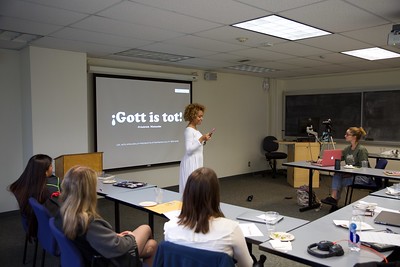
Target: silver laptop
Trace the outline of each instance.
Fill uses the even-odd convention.
[[[393,226],[400,227],[400,213],[385,211],[381,211],[374,220],[375,223],[380,224],[388,225]]]

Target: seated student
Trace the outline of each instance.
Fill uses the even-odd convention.
[[[74,166],[66,174],[61,185],[62,191],[60,200],[61,204],[60,213],[56,216],[55,223],[58,228],[64,232],[66,236],[74,242],[80,250],[88,266],[95,255],[100,255],[109,260],[105,263],[110,266],[127,266],[127,261],[129,261],[128,253],[133,254],[137,247],[140,256],[148,266],[152,266],[152,262],[157,248],[157,242],[153,239],[151,230],[148,225],[142,225],[132,231],[125,231],[120,233],[116,233],[108,222],[101,218],[97,211],[97,176],[94,170],[87,167],[79,166]]]
[[[53,175],[52,158],[47,155],[41,154],[37,154],[30,158],[21,176],[13,183],[9,186],[9,190],[14,194],[18,202],[20,210],[22,216],[26,217],[28,227],[28,231],[27,233],[29,238],[36,237],[37,233],[37,221],[29,203],[29,198],[33,197],[40,203],[46,206],[53,215],[57,214],[59,207],[57,202],[57,198],[60,188],[60,183],[59,178]]]
[[[224,252],[233,257],[237,262],[237,266],[242,267],[252,267],[253,261],[248,250],[243,234],[239,226],[238,222],[225,218],[220,208],[220,197],[219,184],[216,173],[212,170],[208,168],[202,167],[192,172],[187,181],[183,194],[182,202],[183,203],[181,212],[179,216],[165,223],[164,230],[165,240],[178,244],[196,248],[220,252]]]
[[[366,148],[359,143],[361,138],[367,134],[362,127],[350,127],[345,134],[345,140],[351,144],[344,148],[342,152],[342,160],[344,160],[347,165],[352,165],[356,167],[362,167],[362,161],[368,161],[368,152]],[[321,202],[330,205],[337,206],[338,202],[340,199],[342,188],[351,185],[353,180],[353,175],[347,174],[335,173],[332,178],[332,187],[331,196],[321,200]],[[370,183],[371,177],[359,177],[356,182],[360,184],[365,183]]]

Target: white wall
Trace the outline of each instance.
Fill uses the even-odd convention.
[[[0,181],[0,212],[18,208],[15,200],[12,194],[7,191],[7,187],[19,176],[23,169],[22,156],[22,137],[21,110],[22,102],[21,104],[20,61],[20,57],[18,52],[0,49],[0,120],[1,124],[0,139],[0,145],[2,152],[0,155],[0,164],[1,168]]]
[[[183,74],[198,72],[199,79],[193,84],[193,101],[203,103],[207,108],[204,121],[200,130],[207,131],[214,127],[218,128],[212,139],[205,148],[205,165],[214,168],[219,176],[223,177],[262,170],[267,167],[261,149],[261,140],[267,133],[267,118],[268,108],[266,104],[268,95],[261,87],[262,79],[243,75],[218,74],[218,81],[204,81],[202,72],[196,70],[132,63],[91,59],[86,59],[86,54],[35,47],[31,47],[21,52],[0,51],[0,56],[8,59],[0,60],[0,67],[5,78],[0,80],[1,88],[7,88],[5,97],[1,97],[2,107],[2,124],[12,126],[4,129],[2,142],[8,151],[13,150],[12,158],[7,154],[0,164],[3,170],[10,170],[10,173],[2,172],[8,178],[0,180],[2,190],[19,177],[27,161],[33,154],[44,153],[54,158],[63,154],[93,152],[93,119],[92,90],[90,77],[87,73],[87,61],[92,65],[112,66],[118,68],[126,68]],[[178,185],[179,165],[166,166],[129,170],[116,172],[121,178],[136,179],[162,186]],[[8,191],[0,205],[0,212],[17,209],[17,203]],[[19,115],[10,125],[10,114]],[[251,167],[246,166],[251,160]]]
[[[54,158],[62,154],[79,153],[88,152],[88,106],[86,54],[32,47],[30,49],[30,75],[31,79],[30,88],[31,96],[32,142],[32,148],[33,154],[44,153]]]

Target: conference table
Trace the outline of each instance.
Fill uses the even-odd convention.
[[[393,160],[397,161],[400,160],[400,155],[396,154],[392,154],[388,155],[389,154],[375,153],[371,153],[367,156],[370,158],[375,158],[376,160],[376,164],[379,160],[380,159]],[[386,177],[384,180],[384,186],[387,187],[389,183],[389,179],[393,179],[390,177]]]
[[[312,196],[312,189],[313,191],[312,182],[313,172],[316,171],[334,172],[350,174],[354,177],[356,175],[368,176],[372,176],[382,178],[388,178],[396,180],[400,180],[400,176],[389,176],[384,174],[384,170],[380,169],[370,168],[359,168],[355,167],[351,168],[346,168],[343,166],[337,170],[334,169],[334,166],[324,167],[313,165],[308,161],[300,161],[296,162],[287,162],[282,165],[286,166],[309,169],[309,196]],[[313,203],[312,198],[313,197],[309,197],[308,206],[299,209],[301,212],[304,211],[317,208],[321,205],[318,203]]]
[[[283,251],[275,249],[271,246],[270,242],[265,242],[259,245],[259,249],[294,261],[313,266],[352,266],[357,263],[383,260],[380,256],[367,249],[361,249],[360,252],[351,252],[348,248],[347,242],[348,236],[348,229],[334,224],[333,220],[350,220],[352,213],[353,205],[348,205],[336,211],[293,230],[289,232],[295,236],[292,242],[292,251]],[[306,249],[312,244],[317,243],[324,240],[336,242],[342,246],[344,251],[344,255],[325,258],[319,258],[309,254]],[[369,195],[360,200],[371,203],[377,203],[378,207],[399,210],[399,202],[395,199],[385,198]],[[376,214],[372,217],[363,216],[363,221],[374,227],[374,231],[380,231],[385,230],[387,226],[374,223],[373,219],[378,215]],[[400,232],[400,227],[389,226],[395,232]],[[392,251],[380,252],[387,257]]]
[[[369,153],[368,156],[370,158],[374,158],[378,160],[380,159],[395,160],[400,160],[400,155],[391,154],[391,155],[384,154],[378,153]]]
[[[370,193],[371,196],[373,196],[387,198],[395,199],[400,200],[400,194],[392,194],[388,193],[388,189],[387,188],[383,188],[383,189],[373,192]],[[392,186],[391,188],[393,188]]]
[[[142,187],[134,188],[135,189],[130,188],[114,186],[113,183],[108,183],[107,180],[98,179],[97,182],[97,195],[101,196],[105,196],[109,194],[114,193],[128,192],[134,190],[139,190],[147,188],[156,187],[156,185],[148,184]],[[116,182],[128,181],[125,179],[115,178],[111,178]]]
[[[163,202],[155,206],[147,207],[142,206],[141,203],[156,200],[156,191],[152,188],[146,188],[142,190],[138,190],[109,193],[105,198],[114,202],[116,207],[115,212],[115,227],[118,232],[120,228],[120,217],[118,205],[122,204],[148,213],[148,223],[151,228],[154,229],[154,215],[166,218],[166,212],[172,212],[180,210],[182,194],[173,191],[162,189]],[[264,211],[260,211],[230,204],[224,203],[220,203],[220,207],[226,218],[238,221],[240,224],[253,223],[263,235],[251,235],[245,236],[250,252],[252,251],[251,246],[253,245],[258,245],[270,239],[267,227],[265,223],[253,222],[249,220],[241,220],[237,219],[238,216],[250,212],[253,214],[264,214]],[[275,231],[286,232],[294,229],[308,223],[309,221],[288,216],[284,216],[284,218],[275,225]]]

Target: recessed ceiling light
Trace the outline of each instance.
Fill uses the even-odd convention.
[[[277,71],[276,69],[272,69],[263,67],[248,65],[238,65],[234,66],[227,67],[225,68],[230,69],[234,70],[250,72],[257,73],[272,72]]]
[[[341,52],[341,53],[356,57],[357,57],[373,61],[374,60],[379,60],[384,59],[395,58],[400,57],[400,54],[391,51],[376,47],[371,48],[363,49],[349,51]]]
[[[275,15],[271,15],[264,17],[260,18],[235,24],[232,25],[232,26],[273,36],[290,40],[297,40],[320,36],[332,34],[329,32],[325,31],[303,24]]]
[[[116,55],[125,56],[139,58],[150,59],[155,60],[172,62],[176,62],[192,58],[192,57],[188,56],[178,55],[165,53],[150,51],[138,49],[132,49],[124,51],[120,52],[114,54]]]

